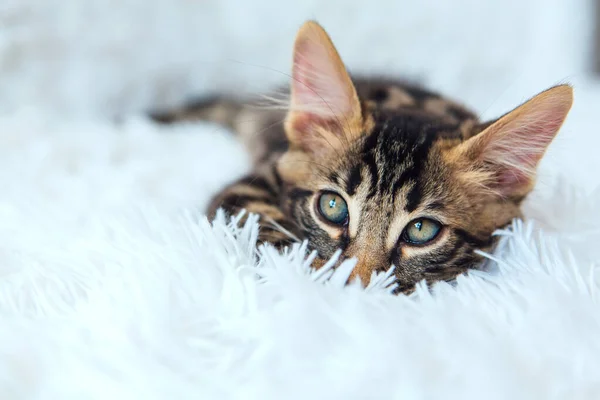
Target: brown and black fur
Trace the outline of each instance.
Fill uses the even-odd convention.
[[[352,276],[368,282],[373,272],[386,270],[394,264],[399,291],[410,292],[422,278],[430,282],[453,280],[457,275],[477,266],[481,258],[474,250],[490,250],[494,243],[492,233],[520,215],[519,207],[533,183],[501,196],[486,184],[495,173],[484,165],[473,167],[476,158],[464,143],[490,127],[495,121],[481,123],[475,113],[456,102],[414,85],[397,80],[358,78],[351,79],[359,101],[360,114],[349,128],[339,119],[331,130],[345,131],[337,143],[323,142],[323,146],[332,148],[317,156],[308,154],[290,132],[296,122],[287,110],[271,110],[255,106],[253,102],[215,97],[191,104],[178,110],[152,115],[157,122],[170,123],[187,120],[211,120],[225,125],[239,134],[251,153],[254,161],[254,172],[227,187],[213,199],[207,214],[212,217],[219,207],[234,215],[243,209],[261,216],[260,241],[282,247],[293,241],[307,239],[311,248],[316,249],[319,255],[318,266],[340,248],[345,256],[359,258]],[[320,221],[315,209],[315,198],[323,188],[335,189],[350,200],[353,219],[345,229],[330,229]],[[402,242],[401,235],[405,225],[413,219],[425,215],[443,223],[442,232],[431,246],[412,246]]]

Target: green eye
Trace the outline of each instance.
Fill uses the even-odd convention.
[[[412,221],[408,224],[403,233],[403,239],[409,243],[418,245],[428,243],[437,237],[441,229],[441,224],[434,220],[426,218],[421,218]]]
[[[345,224],[349,218],[349,214],[347,204],[341,196],[333,192],[323,192],[318,199],[318,209],[323,218],[332,224],[341,225]]]

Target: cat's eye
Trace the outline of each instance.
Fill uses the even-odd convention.
[[[339,194],[332,192],[324,192],[318,197],[317,207],[320,214],[324,219],[330,223],[337,225],[343,225],[348,221],[349,215],[348,207],[346,202]]]
[[[412,221],[407,225],[402,235],[403,240],[411,244],[422,245],[434,240],[438,235],[442,227],[440,223],[434,220],[427,218],[420,218]]]

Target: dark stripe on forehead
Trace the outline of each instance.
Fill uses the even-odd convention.
[[[385,132],[388,125],[384,124],[375,129],[366,139],[363,146],[363,155],[362,162],[366,165],[370,175],[370,189],[368,195],[369,198],[376,195],[380,178],[377,157],[377,155],[380,151],[380,139]]]
[[[412,168],[405,170],[406,174],[414,181],[414,184],[407,195],[406,204],[406,210],[409,212],[413,212],[423,200],[423,190],[424,182],[423,171],[426,166],[429,153],[436,137],[430,132],[423,132],[422,135],[416,143],[412,151],[412,155],[413,163]]]
[[[398,178],[394,183],[391,190],[392,196],[392,202],[395,203],[396,201],[397,195],[398,193],[401,189],[407,182],[403,179]]]
[[[389,193],[393,186],[394,179],[396,174],[397,163],[391,162],[391,164],[389,161],[384,163],[383,172],[380,178],[379,183],[379,191],[385,193]]]
[[[423,185],[421,181],[421,171],[422,165],[413,165],[410,167],[405,169],[401,174],[398,180],[399,185],[398,189],[401,187],[411,183],[411,186],[406,198],[405,210],[412,213],[419,205],[422,201],[423,194],[422,189]],[[395,199],[396,192],[395,191],[394,197]]]
[[[361,174],[361,168],[360,164],[355,164],[352,168],[348,177],[346,181],[346,193],[351,196],[355,194],[358,187],[361,183],[362,179]]]
[[[406,201],[406,209],[410,212],[415,210],[423,200],[425,185],[423,172],[426,167],[433,144],[440,138],[457,129],[456,124],[448,124],[431,115],[404,115],[386,116],[382,115],[372,133],[365,140],[363,147],[363,161],[371,174],[371,188],[369,196],[379,193],[390,193],[394,202],[399,191],[404,185],[411,185]]]
[[[405,208],[407,212],[414,212],[421,202],[423,194],[422,189],[422,184],[417,178],[412,186],[412,187],[407,195],[406,200],[406,204]]]
[[[375,156],[371,151],[363,157],[363,161],[367,167],[370,173],[371,177],[370,186],[370,190],[368,196],[369,198],[374,196],[376,193],[379,179],[378,168],[376,162]]]
[[[377,149],[384,173],[379,183],[380,190],[391,194],[395,200],[398,190],[411,180],[417,180],[419,172],[433,142],[432,137],[428,131],[432,121],[428,118],[401,116],[396,116],[380,122],[381,134]]]
[[[382,171],[378,184],[379,186],[378,191],[384,193],[389,193],[394,185],[398,170],[400,167],[408,162],[407,158],[406,149],[402,142],[398,140],[393,136],[386,135],[386,131],[382,131],[381,137],[378,143],[377,151],[378,157],[378,162],[381,166],[380,170]]]
[[[363,149],[362,148],[363,153],[367,153],[375,150],[378,140],[380,132],[381,134],[382,128],[378,127],[374,129],[372,133],[367,136],[364,142]]]
[[[416,167],[415,169],[413,164],[405,167],[397,178],[392,187],[392,198],[394,203],[396,201],[396,197],[399,191],[405,186],[409,185],[413,185],[418,177]]]

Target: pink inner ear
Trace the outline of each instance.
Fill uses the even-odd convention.
[[[564,107],[558,109],[551,104],[537,104],[538,107],[522,112],[502,126],[496,129],[492,126],[492,131],[488,133],[487,144],[483,153],[484,162],[488,163],[496,170],[495,187],[502,195],[508,195],[531,183],[535,175],[537,165],[562,124],[566,115]]]
[[[335,119],[352,112],[352,92],[348,92],[348,82],[345,82],[344,71],[338,70],[337,55],[329,52],[325,44],[314,41],[310,39],[306,39],[297,43],[295,48],[292,73],[293,78],[292,83],[293,90],[292,107],[296,111],[315,115],[323,119]]]
[[[302,132],[305,134],[299,135],[295,138],[297,145],[298,143],[301,147],[314,153],[318,153],[320,148],[326,145],[331,145],[331,141],[323,140],[322,136],[313,134],[318,127],[325,128],[332,124],[332,120],[326,120],[319,116],[313,114],[303,113],[295,117],[294,122],[294,129],[298,132]],[[328,130],[333,133],[336,129],[333,127]]]
[[[513,188],[522,186],[528,184],[531,180],[531,176],[516,169],[504,169],[499,172],[496,177],[496,183],[501,190],[500,190],[502,194],[506,194],[510,193]]]
[[[293,66],[292,73],[293,81],[292,83],[294,91],[294,102],[300,104],[305,104],[309,103],[311,98],[315,96],[313,87],[316,85],[313,83],[314,77],[312,77],[310,72],[315,70],[314,64],[311,62],[311,58],[306,56],[307,48],[306,42],[301,44],[297,44],[296,51],[293,58]]]

